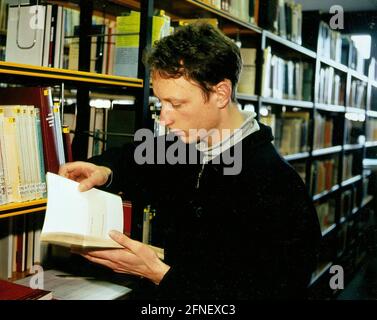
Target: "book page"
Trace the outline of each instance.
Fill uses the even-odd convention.
[[[120,197],[116,195],[93,188],[85,192],[79,192],[78,187],[79,183],[49,172],[47,174],[47,185],[48,195],[46,215],[44,225],[42,231],[42,236],[51,233],[75,235],[81,236],[82,240],[86,238],[91,239],[98,238],[111,240],[108,234],[110,230],[115,230],[123,232],[123,215],[122,202]]]
[[[123,296],[129,293],[131,289],[127,287],[107,281],[100,280],[90,277],[82,277],[57,270],[48,270],[43,273],[44,290],[52,291],[54,299],[63,300],[112,300]],[[29,286],[30,284],[30,277],[27,277],[15,282],[18,284]]]

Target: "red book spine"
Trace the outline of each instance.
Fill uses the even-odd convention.
[[[132,213],[132,203],[129,201],[124,201],[123,204],[124,223],[124,228],[123,233],[129,236],[131,235],[131,231]]]

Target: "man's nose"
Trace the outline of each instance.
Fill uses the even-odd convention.
[[[162,125],[167,126],[171,125],[173,122],[172,118],[171,117],[171,107],[164,105],[163,105],[160,112],[160,121]]]

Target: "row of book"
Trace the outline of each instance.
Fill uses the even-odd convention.
[[[349,106],[357,108],[360,108],[365,110],[366,106],[367,86],[367,84],[363,81],[355,79],[352,79],[351,84],[351,88],[349,94]]]
[[[333,197],[327,201],[322,203],[315,203],[316,208],[322,232],[332,226],[335,222],[335,211],[336,201]],[[352,214],[352,210],[357,207],[357,196],[358,192],[356,187],[345,190],[341,193],[340,202],[340,219],[346,218]],[[362,200],[366,199],[368,196],[367,188],[369,184],[369,178],[363,180]],[[342,247],[344,250],[344,239],[342,239]],[[347,223],[343,225],[347,228]]]
[[[314,66],[306,62],[287,60],[285,60],[271,53],[271,47],[267,47],[264,51],[264,58],[262,78],[262,96],[267,97],[271,97],[279,99],[288,99],[312,101],[313,77],[313,68]]]
[[[10,202],[19,202],[43,198],[46,196],[45,176],[43,155],[42,136],[40,121],[39,109],[32,106],[0,106],[0,147],[1,151],[0,158],[0,204],[4,204]]]
[[[319,22],[318,47],[318,51],[321,56],[335,61],[339,63],[343,64],[353,69],[362,74],[366,73],[365,72],[365,59],[361,55],[356,47],[356,46],[350,35],[341,34],[340,31],[332,30],[328,24],[323,21]]]
[[[64,145],[61,127],[59,106],[53,105],[52,97],[50,88],[22,87],[0,88],[0,101],[5,105],[0,107],[0,143],[1,151],[0,166],[1,188],[0,204],[12,202],[20,202],[45,197],[45,184],[44,175],[45,171],[58,172],[59,166],[65,163]]]
[[[272,107],[266,106],[261,109],[261,116],[260,121],[265,124],[271,127],[274,137],[274,144],[280,151],[284,155],[308,151],[308,137],[310,118],[310,113],[302,111],[286,111],[279,114],[271,111]],[[314,133],[313,150],[331,147],[335,144],[334,139],[334,118],[324,113],[317,112],[314,117]],[[363,132],[362,122],[351,121],[346,119],[345,134],[347,144],[355,144],[360,143]],[[377,121],[372,119],[368,123],[369,131],[376,127],[375,132],[373,131],[376,136],[372,136],[370,131],[368,141],[374,141],[377,137]]]
[[[124,143],[133,143],[133,136],[135,128],[135,101],[134,97],[121,95],[106,95],[91,93],[89,102],[90,106],[88,142],[87,158],[101,154],[106,149],[114,147],[121,147]],[[73,140],[75,135],[77,111],[77,102],[75,98],[65,98],[64,127],[69,127],[69,141]],[[70,92],[66,91],[65,96],[68,97]],[[71,161],[67,154],[66,156],[67,161]],[[66,133],[62,136],[66,137]]]
[[[231,0],[199,0],[199,1],[214,7],[217,9],[227,12],[233,16],[238,18],[246,22],[254,24],[258,24],[258,20],[259,0],[237,0],[239,1]]]
[[[301,45],[302,41],[302,5],[291,0],[272,0],[268,1],[260,1],[259,25],[263,28],[268,30],[282,37]]]
[[[325,148],[333,146],[333,140],[334,122],[333,118],[325,114],[320,114],[322,113],[317,112],[314,117],[314,130],[313,145],[313,149],[318,149]]]
[[[335,72],[333,67],[321,67],[320,69],[319,82],[319,86],[317,100],[319,103],[339,105],[344,106],[345,104],[344,97],[345,99],[345,91],[346,83],[345,78],[341,76]]]
[[[15,216],[1,219],[0,228],[0,278],[5,279],[12,278],[15,273],[29,271],[31,267],[42,262],[45,254],[41,245],[40,237],[44,219],[44,213],[34,213],[34,214]]]
[[[282,155],[288,155],[308,151],[308,143],[309,121],[310,114],[307,112],[293,112],[287,111],[282,113],[278,118],[275,114],[270,112],[266,115],[261,116],[261,122],[271,127],[274,137],[274,145]]]
[[[18,6],[10,6],[7,27],[7,37],[5,57],[5,61],[60,68],[66,68],[72,70],[78,70],[79,56],[79,11],[56,5],[47,4],[35,6],[22,6],[18,15]],[[90,35],[90,72],[109,74],[132,77],[137,77],[138,63],[138,52],[140,25],[140,12],[131,11],[130,15],[118,16],[115,21],[107,18],[93,17]],[[170,18],[161,11],[159,15],[153,17],[152,43],[157,40],[169,34],[172,30],[170,26]]]
[[[338,163],[337,159],[331,158],[332,159],[321,160],[317,160],[313,161],[311,169],[312,183],[312,194],[315,195],[321,193],[321,192],[330,190],[333,186],[337,184],[338,168]]]
[[[347,43],[350,41],[348,36],[342,34],[338,31],[332,30],[326,22],[322,21],[319,23],[318,46],[318,51],[321,56],[343,64],[348,66],[348,48]]]
[[[64,11],[62,6],[47,4],[46,5],[24,6],[10,6],[9,10],[7,26],[6,55],[5,60],[11,62],[24,63],[41,66],[60,68],[63,66],[64,44]]]
[[[114,62],[115,41],[113,33],[115,30],[115,21],[109,21],[108,24],[93,24],[91,28],[91,34],[94,34],[90,38],[90,57],[89,70],[90,72],[107,74],[113,74]],[[74,38],[68,39],[67,44],[68,42],[69,53],[65,60],[65,67],[70,70],[79,70],[79,27],[78,25],[74,27]]]
[[[99,73],[116,75],[136,78],[138,71],[139,38],[140,28],[140,13],[132,10],[129,15],[118,16],[113,20],[95,17],[92,22],[90,52],[90,64],[89,71]],[[67,32],[73,32],[73,38],[69,38],[67,45],[69,49],[69,53],[66,62],[66,68],[73,70],[79,70],[79,26],[75,25],[71,30],[67,30]],[[170,18],[161,10],[159,16],[153,16],[152,43],[171,33]],[[76,14],[71,14],[72,24],[76,21]]]

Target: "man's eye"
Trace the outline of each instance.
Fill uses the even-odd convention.
[[[178,108],[181,107],[181,104],[172,104],[173,109],[174,108]]]

